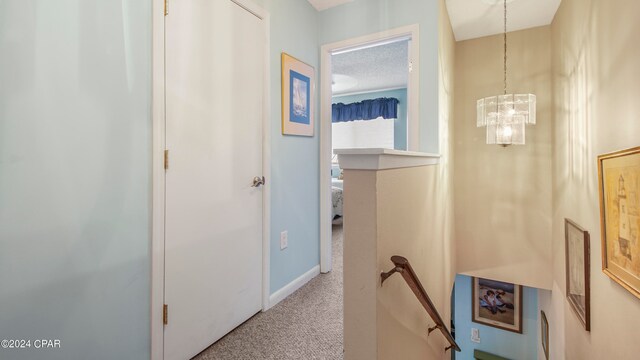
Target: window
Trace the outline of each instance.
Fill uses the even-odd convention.
[[[359,148],[382,148],[395,149],[395,129],[398,116],[398,109],[399,99],[392,97],[381,97],[348,103],[339,102],[332,104],[332,149]]]
[[[386,119],[379,117],[372,120],[360,120],[344,122],[337,122],[332,124],[332,149],[357,148],[385,148],[394,149],[394,123],[395,119]]]

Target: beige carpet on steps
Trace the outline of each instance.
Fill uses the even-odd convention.
[[[300,289],[268,311],[259,313],[234,330],[194,358],[196,360],[229,360],[294,359],[298,360],[317,359],[343,359],[343,239],[342,226],[333,225],[333,271],[327,274],[320,274]]]

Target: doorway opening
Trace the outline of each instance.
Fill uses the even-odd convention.
[[[321,90],[320,161],[321,265],[321,273],[331,272],[333,232],[342,234],[344,189],[341,169],[334,151],[338,149],[355,148],[382,148],[403,151],[418,151],[418,89],[419,73],[418,26],[414,25],[323,46],[321,52]]]

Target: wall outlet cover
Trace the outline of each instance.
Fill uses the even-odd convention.
[[[479,329],[475,328],[472,328],[471,331],[471,341],[476,343],[480,343],[480,340]]]
[[[280,241],[280,249],[283,250],[287,248],[288,246],[288,230],[287,232],[286,230],[281,232]]]

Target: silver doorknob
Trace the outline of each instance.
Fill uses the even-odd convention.
[[[253,180],[252,187],[260,187],[260,186],[265,184],[265,180],[264,176],[260,177],[256,176]]]

